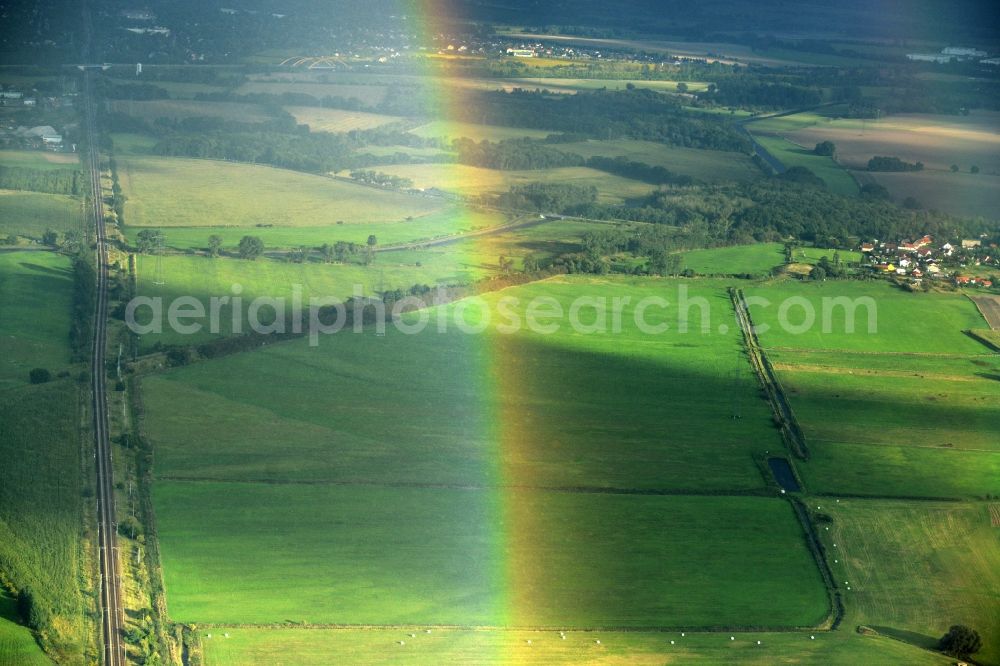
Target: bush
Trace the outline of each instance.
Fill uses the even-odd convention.
[[[51,379],[51,374],[49,370],[42,368],[34,368],[29,373],[29,379],[31,384],[40,384],[49,382]]]

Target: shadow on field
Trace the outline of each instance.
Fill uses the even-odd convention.
[[[929,650],[936,650],[939,643],[939,639],[934,637],[927,636],[916,632],[884,626],[872,626],[878,633],[912,645]]]
[[[35,272],[65,278],[72,275],[72,269],[59,269],[28,262],[20,262],[20,266],[25,269]]]

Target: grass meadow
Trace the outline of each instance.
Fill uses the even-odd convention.
[[[974,497],[1000,492],[1000,412],[997,408],[999,361],[986,347],[961,332],[982,325],[982,319],[970,300],[949,293],[909,294],[884,283],[830,282],[821,284],[787,283],[747,291],[751,295],[770,299],[771,306],[751,307],[756,322],[773,328],[759,334],[805,434],[812,458],[798,467],[809,489],[814,492],[887,496],[946,497]],[[869,335],[861,314],[856,333],[845,332],[843,311],[830,319],[832,331],[824,335],[817,330],[795,335],[778,327],[778,303],[792,296],[808,300],[822,318],[822,296],[872,297],[877,305],[878,331]],[[791,315],[794,324],[802,323],[801,315]]]
[[[507,461],[514,478],[525,484],[541,486],[582,486],[723,491],[762,489],[764,485],[751,456],[780,443],[741,354],[739,333],[730,325],[725,334],[700,332],[700,308],[691,308],[691,331],[645,335],[635,328],[632,309],[641,297],[671,293],[677,282],[564,279],[487,295],[483,302],[494,304],[501,295],[514,294],[523,309],[530,298],[544,297],[567,303],[577,295],[612,298],[628,290],[634,300],[622,310],[623,334],[636,344],[626,353],[617,334],[578,335],[568,329],[554,336],[533,333],[465,335],[454,326],[440,335],[435,324],[421,335],[407,335],[389,326],[384,337],[347,333],[321,340],[318,350],[302,342],[273,346],[252,355],[233,356],[145,380],[150,434],[158,448],[159,472],[167,476],[259,480],[371,480],[463,484],[481,478],[493,455],[494,423],[483,414],[502,413],[508,428],[526,429],[518,444],[524,450]],[[690,298],[706,298],[717,322],[730,323],[729,301],[721,282],[694,285]],[[206,461],[184,433],[198,423],[231,424],[211,429],[215,457]],[[518,390],[485,391],[476,378],[484,372],[496,373],[496,382],[519,380]],[[398,420],[370,420],[371,405],[395,404]],[[648,321],[679,327],[675,313],[649,309]],[[608,372],[633,390],[615,397],[606,390]],[[573,398],[552,403],[551,386],[574,386]],[[713,424],[712,446],[706,446],[701,430],[705,421]],[[273,428],[286,432],[281,449],[272,448]],[[230,427],[251,421],[262,423],[260,431]],[[441,419],[434,406],[448,404],[452,418]],[[448,366],[453,372],[439,376],[425,368]],[[185,417],[178,420],[171,405],[184,404]],[[394,382],[381,381],[387,366],[393,368]],[[479,311],[468,308],[464,316],[472,323]],[[274,392],[267,387],[290,385],[288,391]],[[730,418],[738,405],[743,419]]]
[[[437,138],[441,137],[451,140],[462,138],[466,138],[478,141],[486,140],[495,142],[507,139],[529,138],[542,139],[553,132],[531,129],[446,121],[442,120],[430,122],[410,130],[411,133],[424,138]]]
[[[311,226],[332,225],[339,221],[350,223],[396,222],[410,216],[417,217],[439,210],[444,206],[439,200],[378,189],[318,176],[264,166],[191,159],[130,156],[119,159],[119,175],[126,198],[125,215],[128,226],[154,227],[235,225],[249,227],[260,225],[289,226]]]
[[[0,150],[0,162],[3,166],[28,168],[41,170],[80,169],[78,155],[70,153],[59,153],[36,150]]]
[[[177,120],[194,117],[204,117],[219,118],[229,121],[241,123],[261,123],[273,120],[274,116],[260,105],[234,102],[222,102],[178,100],[162,100],[140,101],[134,100],[116,100],[108,102],[109,110],[139,118],[151,124],[162,118]]]
[[[749,625],[807,625],[820,621],[828,611],[825,593],[790,506],[777,498],[659,497],[550,492],[291,484],[189,483],[168,481],[157,484],[154,495],[172,619],[184,621],[254,623],[301,621],[313,623],[499,625],[551,627],[609,627]]]
[[[375,234],[380,246],[428,240],[487,229],[510,222],[513,218],[505,214],[491,211],[463,210],[450,207],[410,220],[375,223],[361,223],[329,224],[317,226],[288,226],[257,228],[250,229],[236,226],[207,226],[173,227],[163,230],[167,246],[181,250],[206,250],[209,236],[218,235],[223,238],[223,251],[236,253],[240,239],[247,234],[261,237],[266,249],[319,248],[323,243],[332,244],[338,241],[351,242],[364,245],[369,235]],[[128,227],[123,232],[133,244],[142,228]]]
[[[761,172],[748,156],[741,153],[694,149],[648,141],[623,139],[619,140],[590,140],[571,143],[553,144],[553,148],[564,152],[577,154],[587,158],[594,156],[621,157],[655,166],[661,166],[679,174],[687,175],[704,182],[717,182],[732,181],[745,182],[760,178]]]
[[[904,664],[915,666],[947,666],[955,661],[890,638],[844,632],[808,634],[751,632],[734,634],[679,632],[566,632],[565,640],[553,631],[432,629],[431,635],[421,632],[411,639],[407,630],[381,629],[249,628],[199,629],[208,663],[220,666],[239,666],[250,663],[278,663],[292,653],[301,666],[319,666],[356,660],[358,655],[365,655],[365,663],[458,666],[468,664],[523,664],[527,665],[616,663],[648,666],[702,662],[762,666],[797,664],[805,666],[854,666],[859,663]]]
[[[563,167],[541,170],[515,170],[505,171],[455,164],[407,164],[379,167],[377,171],[410,179],[418,189],[436,188],[462,196],[473,196],[506,192],[513,186],[536,182],[553,182],[597,188],[598,200],[604,203],[621,203],[625,200],[647,196],[655,190],[656,186],[585,167]]]
[[[357,111],[350,111],[328,108],[288,106],[283,108],[294,117],[297,123],[308,125],[312,132],[320,132],[341,133],[356,130],[365,130],[403,121],[401,117]]]
[[[771,269],[784,263],[784,246],[780,243],[760,243],[757,244],[694,250],[683,253],[683,268],[692,270],[701,275],[727,275],[738,274],[767,275]]]
[[[853,196],[858,194],[859,190],[857,184],[848,171],[831,158],[814,154],[811,147],[801,145],[780,136],[772,136],[761,134],[755,125],[749,125],[755,139],[769,152],[787,168],[800,166],[808,169],[825,182],[827,188],[832,192],[846,196]]]
[[[973,656],[978,664],[1000,664],[1000,638],[994,629],[1000,625],[1000,607],[995,593],[1000,585],[1000,545],[986,503],[947,503],[844,499],[832,505],[828,501],[824,509],[834,518],[829,531],[823,534],[828,549],[836,551],[834,569],[839,583],[849,583],[851,591],[845,591],[850,623],[872,626],[883,633],[932,649],[952,624],[965,624],[978,630],[983,639],[983,648]]]
[[[83,217],[80,201],[70,196],[0,189],[0,234],[5,237],[10,234],[38,240],[49,230],[64,232],[70,230],[82,231]]]
[[[144,379],[145,429],[157,451],[155,501],[172,619],[196,622],[428,623],[568,627],[619,626],[810,626],[822,620],[828,610],[822,584],[791,508],[779,499],[743,495],[697,497],[648,495],[649,490],[747,493],[766,488],[752,457],[781,445],[740,350],[739,331],[642,334],[633,323],[633,303],[643,296],[673,293],[679,281],[564,278],[486,295],[481,303],[445,306],[439,312],[474,325],[497,315],[501,295],[527,300],[545,296],[567,305],[577,295],[609,299],[627,292],[635,300],[621,311],[626,346],[619,335],[538,332],[463,334],[454,327],[408,336],[390,327],[384,335],[343,333],[312,348],[300,340],[191,366]],[[707,299],[717,322],[730,320],[724,282],[685,283],[695,297]],[[694,307],[687,319],[698,332],[703,311]],[[578,491],[585,489],[633,489],[629,494]],[[651,322],[680,322],[662,313],[648,316]],[[705,441],[703,424],[712,423],[713,437]],[[743,418],[731,418],[736,404]]]
[[[46,252],[0,252],[0,336],[3,340],[3,353],[0,357],[0,390],[27,384],[29,371],[37,367],[49,369],[53,374],[69,365],[68,333],[70,329],[71,301],[73,274],[69,259],[62,255]]]

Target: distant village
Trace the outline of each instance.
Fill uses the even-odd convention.
[[[66,125],[60,129],[47,124],[24,124],[25,115],[12,114],[0,120],[0,147],[9,149],[44,150],[59,152],[75,152],[76,148],[75,144],[65,140],[66,131],[76,129],[75,124]],[[74,106],[76,98],[75,94],[55,96],[43,96],[20,90],[14,87],[0,89],[0,108],[12,111],[53,111]],[[29,119],[37,114],[28,114]]]
[[[868,266],[873,272],[905,277],[917,285],[925,279],[938,280],[951,280],[955,285],[988,288],[993,287],[993,279],[979,275],[982,268],[995,267],[1000,273],[1000,254],[996,243],[984,243],[983,238],[960,240],[954,245],[948,241],[938,245],[929,234],[916,240],[900,241],[876,241],[862,243],[859,248],[863,254],[862,266]]]

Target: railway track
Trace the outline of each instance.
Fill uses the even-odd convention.
[[[94,218],[96,237],[96,300],[92,356],[92,399],[97,487],[96,493],[101,584],[101,604],[104,664],[108,666],[123,666],[126,662],[126,655],[121,631],[124,623],[116,534],[117,526],[114,490],[113,459],[109,436],[108,409],[105,381],[106,377],[105,363],[106,329],[108,306],[107,284],[108,280],[108,265],[103,205],[100,181],[100,165],[97,145],[96,108],[92,93],[91,71],[84,70],[85,125],[88,137],[88,151],[86,158],[91,190],[91,213]]]

